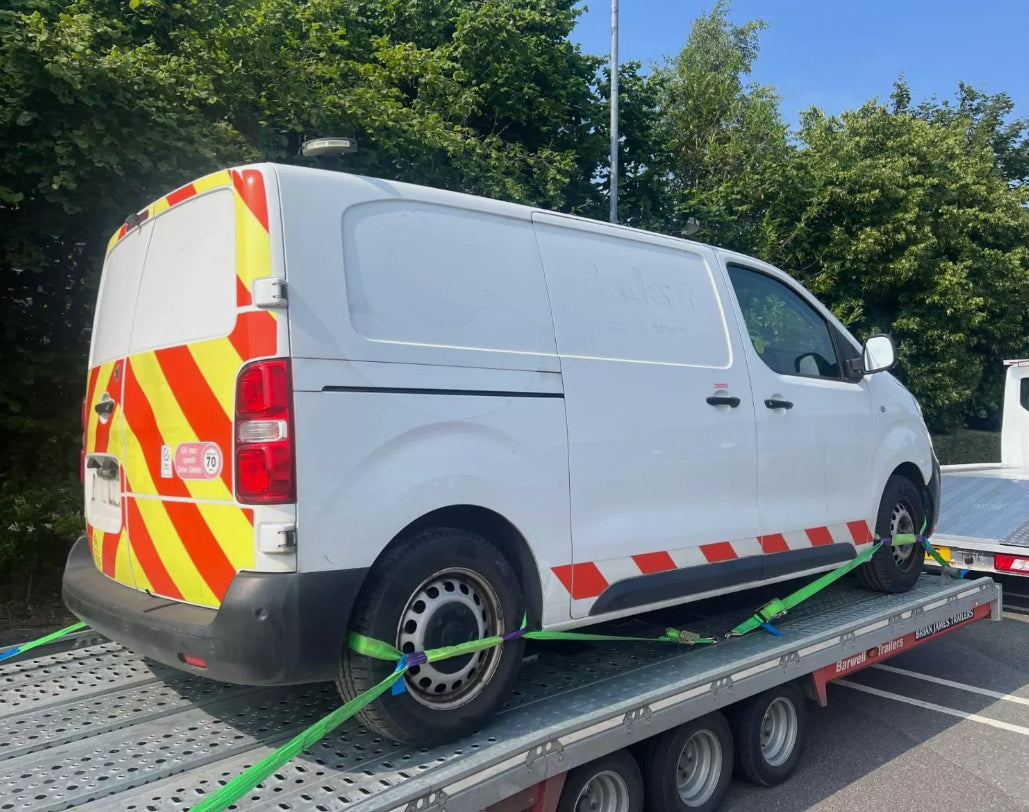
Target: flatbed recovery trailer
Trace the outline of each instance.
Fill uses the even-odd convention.
[[[595,765],[610,764],[610,755],[715,711],[741,707],[750,698],[790,682],[824,705],[828,682],[984,618],[1001,619],[1001,588],[990,579],[968,580],[925,574],[908,594],[874,594],[843,580],[794,610],[778,624],[782,637],[760,631],[705,647],[627,643],[540,644],[530,647],[520,682],[499,715],[480,733],[447,746],[423,750],[390,744],[350,720],[242,797],[235,808],[251,810],[359,810],[363,812],[516,812],[590,808],[595,800],[580,791]],[[35,656],[0,664],[0,810],[188,810],[340,703],[332,685],[322,684],[269,689],[224,685],[168,669],[85,631],[71,637],[62,651],[35,649]],[[704,634],[728,628],[741,617],[737,611],[732,618],[710,617],[692,626]],[[637,798],[625,809],[640,809]]]
[[[1029,360],[1005,360],[1006,372],[1001,439],[1001,462],[942,466],[941,510],[933,542],[937,549],[954,567],[981,573],[1029,577]]]

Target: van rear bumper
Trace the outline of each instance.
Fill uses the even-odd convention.
[[[176,668],[226,682],[250,685],[283,685],[334,679],[344,642],[349,614],[367,569],[306,573],[272,573],[240,572],[234,577],[219,609],[203,608],[153,596],[114,581],[96,569],[86,537],[81,537],[72,547],[64,573],[62,597],[70,610],[95,630],[139,654]],[[187,654],[204,660],[206,669],[187,664],[182,657]]]

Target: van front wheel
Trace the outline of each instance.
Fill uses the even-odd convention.
[[[869,562],[858,568],[857,573],[860,580],[867,588],[877,591],[894,593],[907,591],[913,586],[922,571],[925,553],[924,548],[918,544],[881,547]],[[894,475],[887,482],[880,505],[875,529],[878,537],[920,533],[923,527],[926,513],[924,503],[918,488],[906,477]]]
[[[370,573],[352,612],[349,630],[389,643],[405,654],[454,645],[519,629],[525,610],[517,579],[508,560],[494,545],[475,533],[453,528],[432,528],[419,531],[382,557]],[[385,694],[358,713],[359,720],[391,740],[424,747],[442,743],[476,732],[495,712],[516,680],[524,645],[521,639],[483,650],[409,668],[401,695]],[[336,685],[346,701],[375,686],[392,672],[396,664],[366,656],[345,649]]]

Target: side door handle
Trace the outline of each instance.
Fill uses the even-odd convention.
[[[731,408],[735,408],[739,406],[741,402],[740,398],[733,396],[711,396],[706,398],[706,402],[710,405],[715,406],[728,406]]]
[[[770,409],[791,409],[794,404],[790,401],[771,398],[764,401],[765,406]]]

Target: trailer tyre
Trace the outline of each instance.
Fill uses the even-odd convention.
[[[620,750],[577,768],[568,773],[558,804],[556,812],[643,812],[644,787],[639,766],[627,750]]]
[[[495,545],[478,535],[455,527],[422,529],[383,555],[367,577],[350,617],[350,631],[389,643],[404,653],[438,648],[517,630],[526,612],[518,580],[508,560]],[[477,731],[494,713],[513,687],[521,662],[525,642],[521,639],[469,654],[409,668],[404,680],[404,691],[398,695],[385,694],[358,712],[358,720],[390,740],[424,747],[444,743]],[[378,684],[394,670],[395,663],[370,657],[345,649],[336,683],[343,700],[350,700]]]
[[[879,549],[871,560],[857,569],[857,577],[867,588],[880,592],[897,593],[909,590],[918,579],[923,567],[925,552],[922,546],[914,544],[895,547],[884,547]],[[893,475],[887,482],[879,508],[875,531],[878,536],[892,536],[898,534],[916,534],[921,532],[926,514],[923,498],[918,488],[905,476]]]
[[[784,684],[741,702],[735,707],[731,725],[735,743],[735,772],[737,776],[759,786],[775,786],[787,780],[795,770],[801,757],[806,734],[807,713],[805,701],[799,690],[793,684]]]
[[[720,712],[714,712],[655,737],[645,744],[642,755],[642,770],[647,791],[645,803],[646,812],[685,812],[689,810],[705,812],[718,808],[728,790],[732,774],[733,742],[730,727],[725,717]]]

